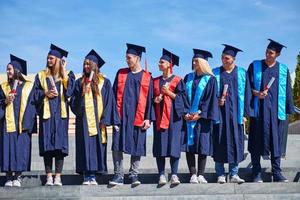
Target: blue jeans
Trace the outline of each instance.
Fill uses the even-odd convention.
[[[221,175],[225,176],[225,172],[224,163],[216,162],[215,163],[215,169],[218,176],[223,176]],[[229,163],[229,172],[230,176],[233,176],[238,174],[239,166],[238,168],[238,163]]]
[[[165,175],[165,157],[156,157],[156,159],[159,175]],[[173,175],[177,175],[178,167],[179,163],[179,159],[180,158],[170,157],[171,173]]]

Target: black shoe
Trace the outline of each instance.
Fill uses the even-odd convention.
[[[253,182],[258,183],[263,183],[263,181],[261,177],[261,173],[257,173],[256,175],[253,175]]]
[[[273,174],[273,182],[289,182],[288,179],[287,179],[280,173],[276,174]]]
[[[131,185],[134,187],[139,185],[142,183],[138,180],[138,176],[136,175],[134,176],[133,176],[129,179],[131,179]]]
[[[118,175],[114,175],[113,179],[110,181],[109,180],[109,185],[114,186],[119,185],[123,185],[124,183],[124,178],[122,176]]]

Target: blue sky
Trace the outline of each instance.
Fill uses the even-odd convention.
[[[77,73],[82,72],[82,63],[84,57],[93,47],[107,63],[100,69],[113,81],[114,75],[119,68],[125,66],[125,58],[126,42],[145,46],[147,50],[148,69],[156,76],[160,74],[157,65],[163,47],[180,56],[180,67],[173,70],[177,74],[183,76],[191,70],[192,48],[206,49],[213,53],[214,58],[209,61],[212,67],[220,66],[220,56],[223,49],[222,43],[230,44],[244,50],[244,52],[237,55],[237,65],[247,67],[252,60],[264,58],[265,49],[268,44],[267,38],[271,38],[286,45],[288,49],[283,49],[280,61],[287,64],[291,72],[295,70],[297,55],[300,51],[300,1],[296,0],[285,1],[275,0],[231,0],[225,1],[217,0],[213,1],[205,0],[175,0],[105,1],[82,1],[78,0],[42,1],[16,1],[8,0],[0,2],[0,11],[1,15],[0,22],[0,57],[1,73],[4,73],[8,62],[10,53],[14,54],[27,60],[29,73],[35,73],[44,68],[50,43],[53,43],[69,51],[68,62],[68,68]]]

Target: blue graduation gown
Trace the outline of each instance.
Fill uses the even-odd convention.
[[[228,73],[221,68],[219,96],[223,95],[222,94],[224,85],[228,83],[228,95],[225,102],[224,106],[219,107],[220,115],[220,123],[214,125],[213,138],[214,145],[213,157],[215,162],[228,163],[238,163],[244,160],[244,136],[243,125],[238,124],[238,83],[239,79],[237,71],[238,71],[236,66],[231,73]]]
[[[143,71],[136,73],[129,72],[127,76],[123,96],[123,113],[121,121],[120,130],[117,132],[114,128],[112,148],[112,151],[121,151],[127,154],[138,156],[146,156],[146,130],[144,130],[140,127],[134,126],[135,115],[139,97],[141,80]],[[154,110],[152,102],[153,96],[153,82],[152,77],[149,86],[144,119],[147,120],[153,121],[155,118]],[[113,90],[116,99],[117,96],[118,77],[118,72],[114,81]]]
[[[213,129],[213,122],[219,120],[218,100],[217,97],[217,83],[216,78],[212,76],[209,80],[201,96],[198,108],[201,112],[201,117],[197,122],[194,129],[194,145],[187,145],[187,130],[185,120],[184,123],[184,127],[182,137],[183,137],[182,141],[181,150],[185,152],[190,152],[195,154],[212,155],[213,151],[212,133]],[[192,97],[194,97],[196,89],[200,81],[203,76],[199,76],[195,75],[192,86]],[[185,84],[187,81],[187,74],[184,79]],[[188,103],[191,105],[191,102]]]
[[[0,104],[1,108],[4,112],[4,116],[2,120],[1,131],[1,146],[1,154],[2,160],[1,165],[1,171],[3,172],[16,171],[20,172],[25,171],[30,171],[31,157],[31,135],[35,121],[36,111],[35,106],[33,100],[33,89],[29,94],[27,103],[23,118],[23,132],[19,134],[19,116],[21,101],[21,96],[24,83],[23,83],[16,88],[17,94],[15,98],[13,106],[16,131],[9,134],[6,129],[5,110],[5,99],[6,97],[1,87],[0,90]]]
[[[282,136],[284,127],[284,121],[278,119],[278,91],[279,69],[279,65],[278,61],[274,66],[270,68],[262,60],[262,74],[261,91],[269,82],[272,77],[275,77],[275,80],[268,92],[268,95],[263,99],[259,100],[258,105],[258,117],[250,117],[250,128],[248,149],[250,153],[253,153],[257,155],[270,155],[270,151],[275,157],[281,156],[282,152],[281,151]],[[289,71],[288,73],[286,95],[286,113],[290,114],[294,113],[294,106],[292,96],[292,92],[290,80],[289,75],[290,77]],[[253,100],[254,95],[250,94],[246,96],[246,108],[247,115],[252,116],[254,111]],[[253,66],[252,62],[248,68],[247,75],[250,82],[249,88],[254,90]]]
[[[65,102],[67,114],[67,118],[61,118],[61,97],[60,92],[58,96],[49,100],[50,111],[51,115],[50,119],[43,119],[43,101],[45,97],[45,93],[41,86],[40,80],[36,74],[34,86],[35,90],[34,100],[38,106],[37,109],[39,117],[39,152],[40,156],[44,156],[44,152],[58,150],[62,152],[63,156],[68,156],[68,135],[69,107],[68,98],[72,96],[75,85],[75,76],[71,70],[68,75],[68,84],[67,89],[63,88],[64,98],[65,96]],[[63,87],[60,81],[56,83],[57,91],[61,91],[60,90],[61,85]],[[51,88],[51,84],[49,79],[47,78],[47,84],[50,90]]]
[[[87,118],[87,114],[89,114],[85,112],[85,103],[84,96],[82,96],[82,83],[81,85],[82,78],[76,80],[74,93],[71,99],[71,109],[76,116],[76,128],[75,132],[76,140],[76,172],[80,173],[88,171],[101,172],[99,173],[107,172],[107,143],[102,143],[102,140],[100,128],[100,123],[107,125],[107,126],[120,124],[119,118],[116,109],[116,105],[112,90],[111,84],[109,80],[105,78],[103,86],[101,90],[102,99],[103,103],[103,111],[102,116],[100,122],[98,119],[97,102],[94,97],[94,111],[96,119],[97,131],[98,134],[94,136],[89,136]]]
[[[176,87],[174,93],[176,94],[176,98],[172,102],[170,114],[170,123],[168,129],[161,129],[157,132],[156,126],[156,122],[153,123],[154,136],[153,145],[153,157],[174,157],[179,158],[181,151],[180,144],[181,146],[181,140],[182,136],[181,136],[183,120],[184,111],[188,109],[188,108],[184,102],[185,90],[185,85],[182,79]],[[170,82],[174,77],[174,75],[165,80],[161,76],[160,81],[160,89],[166,82]],[[162,100],[160,103],[160,110],[162,115],[164,101]]]

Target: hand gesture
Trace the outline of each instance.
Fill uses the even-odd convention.
[[[150,128],[151,124],[150,120],[144,120],[143,124],[143,128],[141,129],[146,130],[149,128]]]

